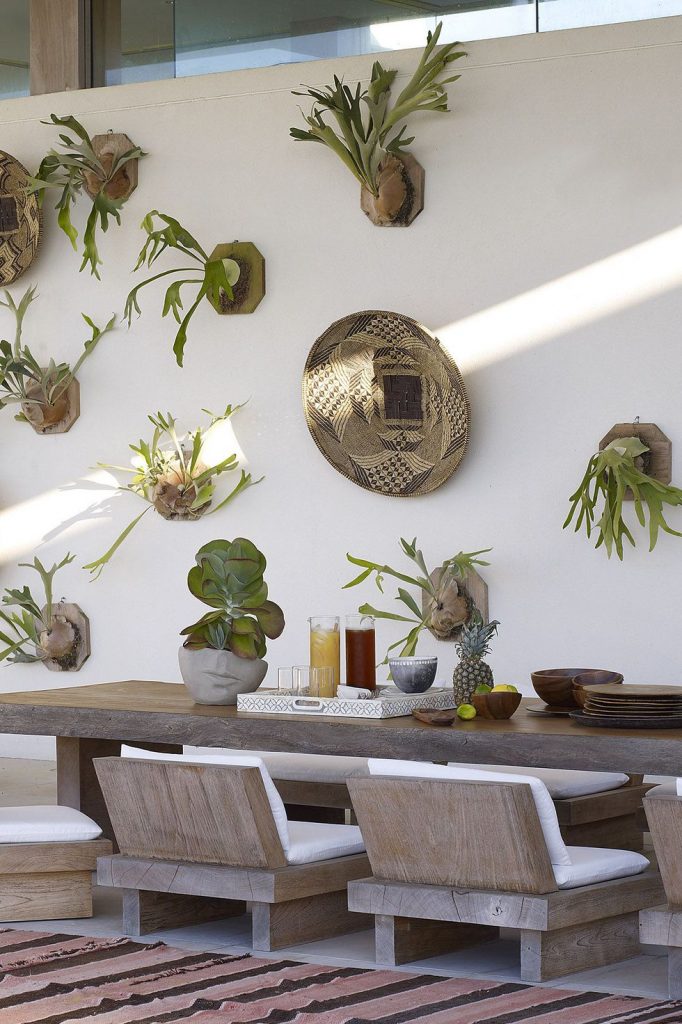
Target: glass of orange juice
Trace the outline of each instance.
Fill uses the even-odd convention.
[[[340,680],[340,620],[338,616],[314,616],[309,618],[310,632],[310,667],[331,667],[333,671],[333,697],[336,694]]]

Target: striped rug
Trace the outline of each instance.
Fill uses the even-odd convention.
[[[392,971],[313,965],[288,959],[272,960],[177,949],[158,943],[145,945],[118,938],[93,938],[0,929],[0,1024],[174,1024],[382,1024],[546,1024],[679,1024],[682,1020],[682,1003],[526,986],[521,984],[474,981]]]

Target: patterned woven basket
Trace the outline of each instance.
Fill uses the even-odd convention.
[[[0,151],[0,285],[7,285],[18,279],[31,264],[37,255],[40,243],[42,220],[41,211],[36,195],[27,195],[28,172],[22,164],[8,153]]]
[[[388,311],[365,311],[348,315],[331,325],[315,342],[306,361],[303,383],[303,403],[308,428],[321,453],[342,474],[361,487],[384,495],[408,497],[430,493],[446,481],[458,467],[466,451],[469,426],[469,407],[462,377],[454,361],[444,352],[437,338],[412,318]]]

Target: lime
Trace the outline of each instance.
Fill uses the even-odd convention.
[[[485,694],[491,692],[493,688],[487,684],[484,683],[477,685],[473,692],[476,694]]]
[[[477,713],[475,707],[470,704],[462,704],[457,709],[457,716],[463,720],[471,720],[475,718]]]
[[[240,277],[241,271],[238,262],[233,259],[225,258],[222,262],[228,282],[231,287],[236,284]]]

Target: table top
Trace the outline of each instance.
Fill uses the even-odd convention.
[[[182,684],[154,681],[130,680],[85,686],[0,694],[0,732],[239,748],[430,760],[444,760],[672,775],[682,774],[682,730],[596,729],[580,726],[568,717],[542,717],[528,713],[522,705],[510,721],[489,721],[480,718],[448,727],[430,726],[411,717],[375,720],[283,715],[269,716],[238,712],[236,707],[196,705]]]

